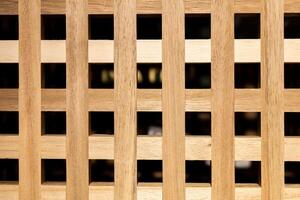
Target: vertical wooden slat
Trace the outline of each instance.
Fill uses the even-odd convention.
[[[184,69],[185,65],[184,57],[185,53],[184,32],[184,0],[178,0],[174,1],[166,0],[162,0],[162,28],[163,32],[162,37],[163,47],[163,60],[162,67],[163,73],[162,96],[163,126],[163,199],[169,200],[180,199],[185,199],[185,102]]]
[[[284,46],[283,41],[283,26],[284,0],[264,0],[262,5],[261,28],[262,32],[261,39],[262,75],[262,94],[263,98],[262,115],[262,199],[283,199],[284,177],[284,132],[283,125],[284,121],[283,116],[283,53]]]
[[[40,55],[40,0],[34,0],[30,1],[24,0],[20,0],[19,3],[19,122],[20,126],[19,131],[20,142],[19,155],[19,169],[20,173],[19,178],[19,199],[40,200],[41,170],[40,145],[41,121],[41,88]]]
[[[67,200],[77,200],[88,199],[88,185],[89,181],[88,166],[88,111],[87,107],[88,71],[88,15],[87,10],[88,4],[87,0],[66,0],[66,23],[67,36],[66,40],[67,46],[67,53],[66,51],[67,59],[67,89],[66,93],[67,103],[66,107],[67,115],[67,193]]]
[[[115,164],[115,186],[114,195],[115,199],[120,200],[126,199],[127,200],[136,199],[137,174],[136,171],[136,122],[136,89],[137,85],[136,80],[136,0],[114,0],[114,38],[114,48],[115,90],[115,150],[114,154]]]
[[[212,21],[212,42],[212,96],[212,199],[217,200],[230,199],[234,199],[234,119],[234,38],[234,0],[212,0],[212,9],[211,13]]]

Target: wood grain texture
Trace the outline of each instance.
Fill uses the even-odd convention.
[[[202,40],[185,40],[185,63],[207,63],[211,62],[211,41],[207,38]],[[261,51],[260,44],[260,39],[235,39],[235,62],[244,63],[256,63],[261,61],[260,52]],[[137,63],[158,63],[162,62],[162,40],[137,40]],[[89,40],[89,63],[112,63],[113,61],[114,49],[113,51],[114,43],[112,40]],[[41,45],[41,62],[46,63],[62,63],[66,62],[65,40],[42,40]],[[0,63],[18,63],[18,41],[0,41]],[[300,53],[300,39],[284,39],[284,49],[285,53],[284,58],[284,62],[300,62],[300,57],[298,56]]]
[[[137,96],[136,91],[137,86],[136,51],[136,0],[114,0],[114,35],[115,39],[114,48],[114,62],[115,76],[114,80],[115,88],[115,111],[114,120],[115,124],[114,159],[114,163],[115,169],[114,174],[115,180],[114,198],[120,200],[132,200],[136,199],[137,174],[136,147],[137,122],[136,111],[136,100]]]
[[[212,0],[212,10],[211,19],[212,26],[211,30],[212,36],[212,60],[211,64],[212,84],[212,97],[211,101],[212,105],[212,174],[212,199],[217,200],[230,199],[234,199],[235,194],[234,185],[234,9],[234,0],[221,1],[219,0]]]
[[[241,136],[243,137],[235,137],[235,160],[256,161],[261,161],[261,137],[246,136],[248,137]],[[187,136],[185,142],[185,160],[211,160],[211,136]],[[137,139],[137,160],[162,160],[162,137],[155,137],[139,136]],[[61,135],[48,136],[44,135],[41,139],[41,159],[66,159],[66,137]],[[113,136],[107,136],[91,135],[89,138],[89,159],[114,159],[114,140]],[[19,140],[18,136],[7,135],[0,137],[0,158],[19,158],[18,149],[19,151],[18,144]],[[284,148],[285,148],[284,159],[286,161],[300,161],[300,139],[296,137],[285,137]]]
[[[162,189],[161,184],[151,183],[140,183],[137,188],[138,200],[150,200],[148,199],[162,200]],[[261,200],[261,188],[256,184],[236,184],[236,191],[235,200]],[[92,183],[89,187],[90,200],[99,200],[97,199],[113,200],[114,198],[113,192],[114,186],[108,183]],[[187,200],[203,199],[207,200],[211,200],[211,189],[210,185],[206,184],[187,184],[186,187],[187,195],[186,193]],[[57,184],[55,185],[45,184],[41,186],[42,194],[42,200],[66,200],[65,193],[65,185],[61,185]],[[15,184],[2,184],[0,188],[0,198],[3,199],[16,200],[18,197],[18,186]],[[298,200],[300,197],[300,185],[286,185],[285,190],[285,200]]]
[[[40,55],[41,48],[40,47],[41,28],[40,21],[40,0],[26,1],[28,0],[20,0],[19,3],[19,81],[19,107],[19,149],[19,200],[25,200],[29,199],[34,200],[39,200],[41,196],[40,190],[41,178],[41,162],[40,153],[41,119],[41,78]]]
[[[112,14],[114,11],[113,6],[114,0],[89,0],[89,6],[88,10],[89,14]],[[261,12],[261,4],[262,0],[235,0],[234,11],[237,13],[257,13]],[[211,0],[184,0],[185,4],[185,13],[211,13]],[[137,13],[142,14],[146,14],[161,13],[162,10],[161,5],[161,0],[137,0]],[[42,14],[65,14],[65,0],[42,0],[42,4],[41,11]],[[7,14],[12,15],[17,14],[18,6],[18,0],[0,0],[0,14]],[[300,0],[285,0],[284,4],[284,8],[285,12],[296,13],[300,11]]]
[[[80,200],[89,198],[89,194],[88,190],[89,180],[88,141],[88,91],[87,93],[88,85],[88,11],[87,13],[88,4],[87,0],[66,0],[66,25],[67,33],[66,37],[67,57],[66,61],[67,69],[67,83],[66,96],[67,136],[66,141],[67,175],[66,198],[69,200]]]
[[[261,118],[262,122],[262,163],[262,199],[284,199],[284,132],[283,93],[284,83],[283,79],[284,57],[284,42],[283,44],[284,32],[283,28],[284,26],[283,18],[284,8],[284,0],[264,0],[262,5],[261,28],[262,31],[261,36],[261,53],[262,61],[261,65],[262,89],[263,98],[262,99],[263,106]]]
[[[184,27],[184,0],[178,0],[174,1],[166,0],[162,0],[162,47],[163,51],[162,74],[162,93],[163,137],[162,145],[163,153],[163,199],[169,200],[180,199],[185,200],[185,115],[185,78],[184,47],[185,43],[184,39],[185,35]]]
[[[234,110],[237,112],[260,112],[262,109],[262,93],[260,89],[235,89],[235,94]],[[211,112],[211,89],[185,89],[185,111],[204,111]],[[114,111],[114,93],[113,89],[88,89],[88,111]],[[161,89],[137,89],[137,111],[162,111],[161,99],[162,99]],[[66,89],[42,89],[42,111],[66,111]],[[0,89],[0,110],[5,111],[18,111],[18,89]],[[293,111],[294,112],[300,112],[300,107],[299,103],[300,96],[300,92],[295,89],[286,89],[284,93],[284,110],[287,112]]]

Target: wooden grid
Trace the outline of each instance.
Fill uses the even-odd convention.
[[[19,41],[0,41],[0,63],[19,63],[19,89],[0,89],[0,111],[19,111],[20,132],[18,136],[10,135],[0,136],[0,158],[19,158],[19,184],[0,184],[0,199],[42,199],[46,200],[71,199],[192,199],[300,199],[300,185],[284,185],[284,161],[300,161],[300,137],[284,137],[283,122],[283,112],[300,112],[300,91],[296,89],[283,89],[283,62],[300,62],[300,39],[283,39],[283,13],[288,12],[300,13],[300,0],[294,0],[175,0],[52,0],[1,0],[0,5],[0,14],[19,14]],[[191,90],[184,88],[184,62],[197,63],[212,62],[212,89]],[[184,13],[211,13],[212,23],[212,40],[184,40]],[[261,79],[262,84],[260,89],[234,89],[233,62],[261,62]],[[162,13],[163,40],[136,41],[136,13]],[[67,28],[67,41],[40,41],[40,14],[66,14]],[[233,26],[233,13],[261,13],[261,39],[234,39]],[[88,89],[88,62],[106,63],[115,62],[115,89]],[[136,62],[148,63],[163,62],[163,89],[136,89]],[[262,112],[262,137],[234,137],[233,114],[238,111],[245,112]],[[54,63],[67,62],[67,89],[41,89],[40,62]],[[114,41],[102,41],[88,40],[88,14],[109,14],[114,14]],[[212,136],[184,136],[184,111],[207,111],[212,113]],[[136,111],[163,111],[163,137],[136,136]],[[262,161],[262,185],[234,184],[234,160]],[[88,135],[88,111],[115,111],[115,136]],[[88,182],[88,159],[115,159],[115,185]],[[46,158],[67,159],[67,185],[41,183],[41,160]],[[212,160],[212,184],[185,184],[185,160]],[[53,136],[41,135],[41,111],[67,111],[67,136]],[[137,183],[136,164],[136,160],[163,160],[163,184],[155,184]]]

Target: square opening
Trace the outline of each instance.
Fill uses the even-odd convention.
[[[207,160],[208,161],[186,161],[186,183],[211,183],[211,161]]]
[[[298,13],[286,13],[284,16],[284,38],[288,39],[299,38],[300,38],[300,14]]]
[[[162,64],[160,63],[152,63],[150,64],[137,64],[137,69],[138,67],[137,74],[137,87],[143,89],[161,89],[162,87]]]
[[[66,64],[64,63],[46,63],[42,64],[42,88],[58,88],[56,89],[66,88]]]
[[[89,15],[89,39],[94,40],[113,40],[114,38],[114,16],[110,14],[105,14],[107,15]]]
[[[186,135],[210,135],[211,133],[211,113],[209,112],[186,112],[185,115],[185,126]]]
[[[235,14],[234,20],[235,20],[234,24],[235,34],[235,39],[259,39],[260,37],[260,14],[248,13],[246,14]]]
[[[207,89],[211,88],[211,64],[209,63],[187,63],[185,66],[185,88],[188,89]]]
[[[19,115],[17,111],[0,111],[0,134],[18,134],[19,132]]]
[[[140,135],[157,136],[161,136],[162,134],[162,112],[137,112],[137,134]]]
[[[47,182],[66,182],[66,160],[64,159],[42,159],[42,183]]]
[[[260,63],[236,63],[235,66],[235,78],[234,76],[235,82],[235,88],[260,88]]]
[[[162,182],[162,175],[163,177],[162,170],[162,160],[138,160],[137,163],[137,172],[138,182]]]
[[[251,136],[260,136],[261,134],[261,119],[260,112],[235,112],[235,133],[236,135]]]
[[[235,183],[249,183],[260,184],[261,182],[261,163],[258,161],[235,161]]]
[[[1,68],[0,77],[0,88],[18,88],[19,86],[19,76],[18,63],[0,63],[0,70]]]
[[[114,182],[114,160],[91,160],[89,161],[90,167],[90,182]]]
[[[102,64],[98,64],[94,63],[96,64],[89,64],[89,88],[103,88],[110,89],[114,88],[114,64],[112,63]]]
[[[46,111],[48,112],[42,112],[42,134],[66,134],[66,112],[52,112]]]
[[[41,15],[41,39],[44,40],[65,40],[66,38],[66,16],[64,15]]]
[[[299,78],[300,70],[300,63],[285,63],[284,66],[284,84],[285,88],[300,88],[300,76]]]
[[[285,184],[300,184],[300,162],[296,162],[292,161],[294,162],[285,162]]]
[[[210,39],[211,37],[211,18],[210,14],[186,14],[185,17],[185,39]]]
[[[19,26],[18,21],[18,15],[0,15],[0,40],[18,40],[19,30],[18,31]]]
[[[300,113],[298,112],[288,112],[284,113],[284,122],[285,136],[300,136],[300,123],[299,125],[300,119]]]
[[[18,159],[0,159],[0,182],[14,181],[18,181],[19,179],[19,166]]]
[[[137,17],[137,39],[162,39],[162,18],[160,14],[138,14]]]
[[[112,112],[91,112],[89,113],[90,127],[90,134],[106,134],[113,135],[114,133],[114,113]]]

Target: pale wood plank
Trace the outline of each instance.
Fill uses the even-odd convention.
[[[19,147],[18,145],[19,141],[18,136],[14,135],[1,135],[0,138],[0,158],[18,158],[19,156]]]
[[[287,112],[300,112],[300,103],[299,105],[300,99],[300,93],[299,89],[285,89],[284,92],[284,111]]]
[[[235,160],[256,161],[261,161],[261,138],[257,136],[240,136],[235,138]],[[211,160],[211,136],[187,136],[185,142],[186,149],[185,150],[185,156],[186,160]],[[158,136],[137,136],[137,160],[162,160],[162,138]],[[92,135],[89,138],[89,159],[114,159],[114,136]],[[66,159],[66,137],[62,135],[43,135],[41,139],[41,157],[44,159],[50,158],[61,159]],[[0,158],[19,158],[18,149],[18,136],[7,135],[0,137]],[[285,146],[284,161],[300,161],[300,139],[296,137],[285,137]]]
[[[185,40],[185,63],[207,63],[211,62],[211,41],[207,39],[203,40]],[[261,61],[260,54],[260,39],[235,39],[235,62],[244,63],[252,63]],[[162,41],[160,40],[137,40],[137,63],[158,63],[162,62],[162,47],[161,49]],[[89,63],[113,63],[113,53],[114,40],[89,40]],[[65,41],[63,40],[41,40],[41,62],[46,63],[62,63],[66,62]],[[0,62],[5,63],[18,63],[18,41],[0,41]],[[284,39],[284,49],[285,53],[284,58],[284,62],[300,62],[300,40],[298,39]]]
[[[235,111],[240,112],[261,112],[261,93],[260,89],[235,89]],[[113,89],[88,89],[88,111],[114,111],[114,93]],[[186,99],[185,104],[185,111],[211,111],[211,89],[186,89],[185,92]],[[137,89],[137,111],[162,111],[161,100],[162,97],[160,89]],[[42,111],[66,111],[66,89],[42,89]],[[9,111],[14,111],[18,110],[18,89],[0,89],[0,110]],[[285,90],[285,111],[300,111],[300,104],[299,106],[300,93],[296,90],[292,90]]]
[[[162,100],[163,122],[163,136],[162,140],[163,164],[163,199],[169,200],[178,199],[185,200],[185,141],[185,75],[184,51],[185,53],[184,28],[184,0],[171,1],[167,0],[162,0],[162,54],[163,58],[162,67],[162,72],[163,76],[162,81]]]
[[[257,13],[261,12],[261,0],[235,0],[235,4],[234,9],[235,13]],[[89,0],[89,6],[88,10],[89,14],[113,14],[113,0]],[[211,0],[184,0],[185,4],[185,13],[211,13]],[[142,14],[157,14],[161,13],[161,0],[137,0],[137,13]],[[65,0],[42,0],[42,4],[41,11],[42,14],[65,14]],[[17,0],[0,0],[0,14],[7,14],[12,15],[17,14]],[[300,11],[300,0],[285,0],[284,9],[285,12],[296,13]]]
[[[36,200],[40,199],[41,195],[40,191],[41,177],[40,139],[41,127],[41,83],[40,46],[40,32],[41,28],[40,21],[40,0],[29,1],[25,0],[20,0],[18,14],[19,12],[19,91],[19,142],[19,199],[27,200],[28,199]]]
[[[137,83],[136,76],[137,72],[136,61],[136,0],[114,0],[114,32],[115,42],[114,46],[115,92],[115,120],[114,161],[115,170],[114,172],[115,182],[114,195],[115,199],[125,199],[132,200],[136,199],[137,174],[136,147],[136,134],[137,129],[136,108],[136,91]]]
[[[262,126],[262,156],[261,160],[262,182],[262,199],[284,199],[284,153],[283,104],[283,67],[284,57],[283,28],[284,0],[263,0],[261,22],[261,56],[262,61],[261,65],[262,93],[262,116],[261,114]]]
[[[157,200],[162,199],[162,189],[161,184],[157,183],[140,183],[137,188],[138,200],[146,200],[153,199]],[[114,198],[113,192],[114,188],[113,184],[107,183],[92,183],[89,187],[90,200],[104,199],[107,200],[113,200]],[[256,184],[236,184],[236,194],[235,199],[240,200],[261,200],[261,188]],[[203,199],[207,200],[211,200],[211,188],[209,184],[186,184],[187,196],[187,200]],[[41,186],[42,194],[42,200],[65,200],[65,186],[60,184],[54,185],[46,184]],[[15,184],[1,184],[0,191],[0,195],[1,199],[7,199],[14,200],[18,198],[18,186]],[[285,200],[298,200],[300,196],[300,185],[285,185]]]
[[[19,198],[19,185],[18,187],[17,183],[11,183],[13,184],[5,183],[0,183],[0,199],[7,200],[18,200]]]
[[[212,83],[212,199],[217,200],[230,199],[234,199],[235,194],[234,189],[234,9],[234,0],[221,1],[217,0],[212,0],[212,12],[211,16],[212,32]]]
[[[88,91],[87,93],[88,85],[88,11],[87,13],[88,4],[88,0],[66,0],[66,14],[67,36],[66,45],[67,49],[66,53],[67,59],[67,84],[66,95],[67,127],[66,150],[67,177],[66,194],[66,198],[69,200],[80,200],[89,198],[88,186],[89,182],[88,139]]]

